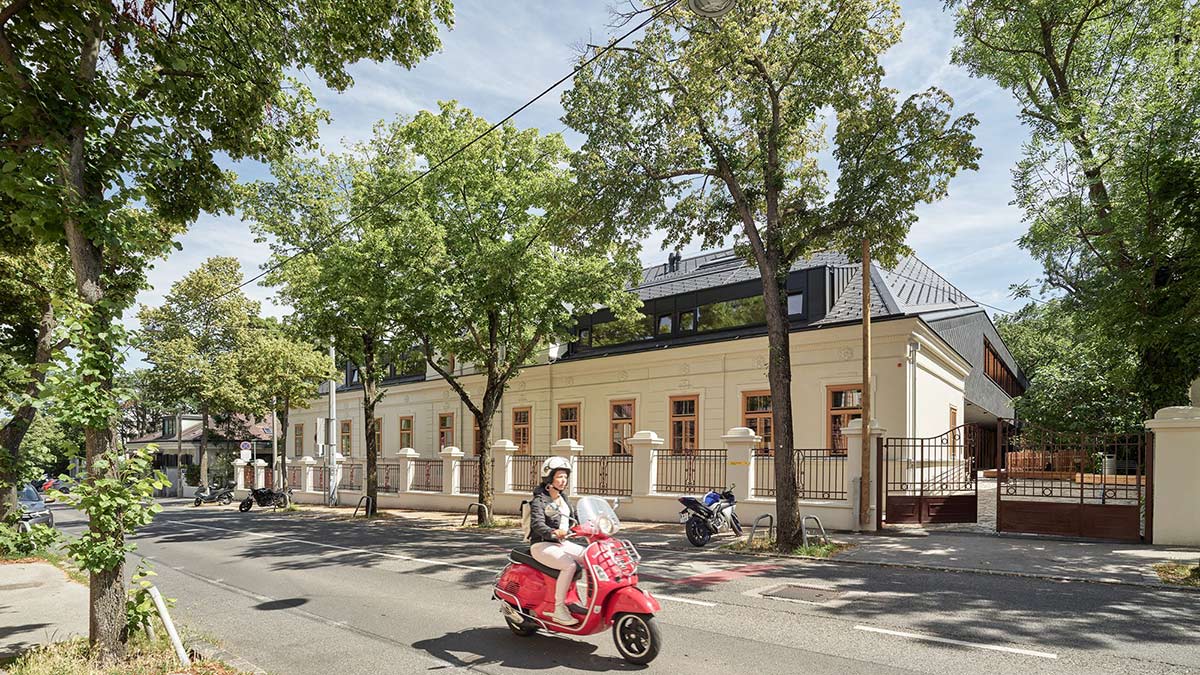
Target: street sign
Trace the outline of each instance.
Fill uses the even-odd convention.
[[[242,441],[239,445],[240,450],[249,450],[252,448],[252,444],[248,441]]]
[[[249,462],[253,460],[252,453],[249,449],[244,449],[240,451],[240,459],[245,462]]]

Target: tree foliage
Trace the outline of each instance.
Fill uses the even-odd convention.
[[[576,77],[575,87],[563,95],[567,124],[587,137],[576,163],[585,221],[595,222],[600,236],[666,230],[668,244],[684,245],[698,236],[707,247],[722,244],[732,236],[762,276],[770,355],[768,369],[773,405],[780,546],[789,550],[800,544],[793,442],[786,280],[794,262],[819,249],[834,247],[857,253],[865,236],[884,261],[905,251],[903,242],[917,204],[941,198],[956,171],[974,166],[973,117],[951,117],[951,99],[936,88],[898,101],[897,92],[882,87],[879,56],[899,40],[902,27],[897,4],[888,0],[739,0],[732,12],[719,20],[699,18],[681,5],[671,8],[630,47],[616,47]],[[836,127],[832,135],[839,173],[835,187],[818,161],[830,135],[825,123],[831,111]]]
[[[1196,205],[1200,189],[1200,9],[1195,4],[1160,0],[1133,3],[1114,0],[1008,3],[991,0],[964,0],[947,3],[956,9],[960,44],[954,57],[978,76],[991,78],[1014,95],[1032,135],[1014,172],[1014,188],[1030,228],[1019,243],[1043,266],[1042,289],[1063,297],[1061,311],[1078,313],[1072,322],[1113,343],[1111,351],[1131,350],[1137,359],[1126,406],[1144,418],[1162,406],[1185,403],[1187,386],[1200,372],[1200,303],[1194,290],[1200,285],[1200,220]]]

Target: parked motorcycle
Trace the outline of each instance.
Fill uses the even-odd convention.
[[[680,513],[680,522],[685,524],[685,531],[689,542],[698,547],[705,546],[714,534],[730,528],[739,537],[742,533],[742,528],[736,514],[736,499],[732,492],[733,485],[721,492],[714,490],[707,493],[702,500],[692,497],[681,497],[678,501],[685,506]]]
[[[198,488],[194,495],[194,506],[199,506],[203,503],[218,503],[222,505],[226,505],[230,504],[233,498],[233,490],[236,483],[230,482],[223,486],[215,482],[206,487]]]
[[[514,549],[510,552],[507,565],[498,577],[492,597],[500,600],[501,612],[513,633],[526,638],[541,630],[566,635],[593,635],[612,627],[613,639],[620,654],[628,662],[641,665],[651,662],[660,652],[662,638],[654,616],[662,607],[649,593],[639,588],[637,572],[640,556],[631,542],[611,538],[620,528],[619,520],[609,503],[599,497],[582,497],[576,505],[579,524],[571,528],[571,534],[589,541],[577,574],[585,578],[587,598],[581,599],[573,583],[567,597],[567,607],[580,622],[568,627],[553,621],[555,586],[559,571],[541,564],[532,557],[529,546]]]
[[[287,508],[291,502],[291,496],[292,490],[282,491],[277,491],[270,488],[257,488],[251,490],[247,497],[240,502],[239,507],[239,511],[244,512],[248,512],[256,502],[261,507]]]

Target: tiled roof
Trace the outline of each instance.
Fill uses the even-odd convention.
[[[270,441],[271,435],[264,430],[269,428],[269,420],[258,421],[248,417],[250,421],[246,435],[227,436],[223,433],[223,429],[216,427],[210,415],[210,438],[214,436],[230,440]],[[178,438],[173,434],[165,437],[159,430],[128,441],[130,443],[156,443],[189,442],[198,441],[201,433],[201,425],[197,424],[183,431],[182,438]]]

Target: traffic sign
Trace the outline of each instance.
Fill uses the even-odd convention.
[[[249,450],[252,448],[252,444],[248,441],[242,441],[239,445],[240,450]]]

